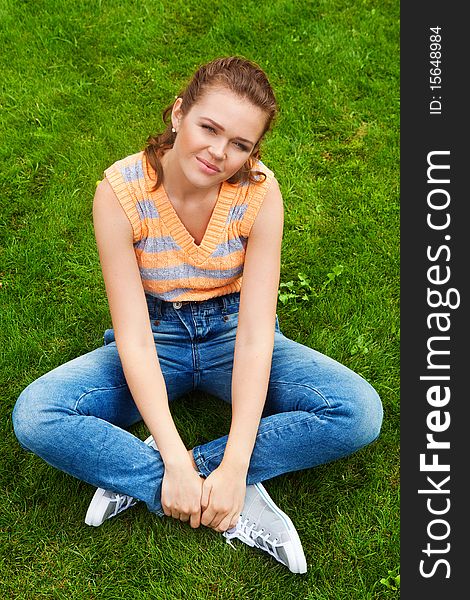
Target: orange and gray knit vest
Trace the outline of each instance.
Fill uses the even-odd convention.
[[[257,183],[235,184],[223,182],[202,242],[198,245],[182,223],[168,198],[163,184],[154,192],[155,174],[142,151],[116,162],[104,172],[132,226],[134,247],[144,289],[146,293],[166,301],[199,301],[239,291],[241,287],[246,244],[252,227],[274,174],[259,160],[254,169],[266,174],[266,178],[260,177]]]

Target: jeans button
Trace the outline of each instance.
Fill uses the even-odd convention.
[[[173,301],[173,305],[174,309],[179,310],[182,306],[182,302],[178,301],[174,302]]]

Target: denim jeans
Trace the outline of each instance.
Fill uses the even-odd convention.
[[[142,420],[125,380],[112,330],[106,330],[103,346],[60,366],[31,383],[19,396],[13,412],[14,431],[21,445],[39,456],[52,466],[93,485],[132,496],[144,501],[152,512],[163,514],[160,501],[164,466],[159,453],[125,429]],[[369,383],[346,367],[314,350],[289,339],[282,334],[276,318],[275,338],[268,392],[247,475],[247,484],[264,481],[288,472],[314,467],[348,455],[374,440],[379,434],[382,421],[382,406],[378,395]],[[239,293],[200,302],[170,303],[147,296],[150,320],[159,359],[170,401],[197,389],[217,397],[226,402],[231,403],[231,380],[235,339],[238,319]],[[227,438],[225,436],[193,448],[193,454],[200,473],[206,477],[221,463]]]

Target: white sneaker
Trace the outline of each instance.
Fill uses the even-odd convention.
[[[87,525],[98,527],[106,520],[113,517],[136,504],[139,500],[130,496],[109,491],[102,488],[98,488],[95,493],[91,501],[86,514],[85,521]],[[157,447],[152,436],[150,436],[143,442],[157,450]]]
[[[288,567],[292,573],[306,573],[307,565],[301,542],[297,532],[290,518],[278,508],[261,483],[247,486],[244,507],[236,527],[222,533],[229,544],[234,537],[250,546],[254,546],[268,553],[281,563]]]

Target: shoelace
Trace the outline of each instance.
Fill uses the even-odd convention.
[[[121,494],[115,493],[115,499],[116,505],[114,510],[112,514],[110,514],[108,518],[114,517],[119,513],[123,511],[137,503],[137,501],[133,497]]]
[[[262,550],[266,551],[280,562],[284,563],[276,549],[286,544],[281,542],[277,538],[270,540],[270,532],[267,532],[262,528],[258,530],[255,529],[256,522],[249,523],[249,518],[240,518],[235,528],[234,528],[223,533],[227,543],[234,547],[230,540],[237,538],[244,542],[251,547],[256,546]]]

